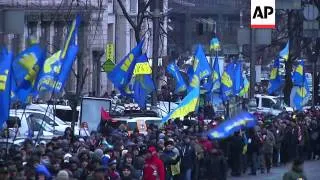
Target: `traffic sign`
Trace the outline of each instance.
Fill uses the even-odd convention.
[[[104,72],[108,72],[107,73],[112,71],[114,69],[115,65],[115,63],[111,60],[110,59],[106,60],[106,61],[103,65],[102,67]]]

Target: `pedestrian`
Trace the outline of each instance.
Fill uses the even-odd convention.
[[[240,134],[240,132],[239,131],[234,134],[234,135],[231,139],[230,145],[230,149],[231,167],[232,170],[231,175],[234,176],[241,176],[241,162],[243,149],[244,145],[244,141]]]
[[[156,148],[154,146],[150,146],[147,151],[145,163],[143,171],[143,180],[165,180],[165,172],[163,163],[158,157]]]
[[[272,165],[273,149],[275,145],[275,138],[272,132],[264,128],[263,130],[262,128],[263,142],[263,152],[264,160],[265,164],[264,164],[267,170],[267,173],[270,173],[271,165]]]

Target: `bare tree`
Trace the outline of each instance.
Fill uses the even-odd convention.
[[[134,17],[130,16],[123,2],[123,0],[117,0],[118,3],[123,13],[123,14],[133,28],[135,34],[135,38],[137,43],[140,42],[141,38],[141,32],[143,23],[146,18],[148,18],[148,10],[151,4],[154,0],[138,0],[138,12],[136,17]]]

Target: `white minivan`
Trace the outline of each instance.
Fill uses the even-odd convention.
[[[66,128],[71,126],[57,117],[53,116],[52,114],[41,111],[17,109],[17,110],[14,109],[10,110],[10,111],[10,116],[8,122],[6,123],[10,132],[10,128],[14,129],[18,126],[19,128],[17,137],[18,136],[23,136],[28,137],[32,132],[33,136],[36,136],[39,132],[41,136],[63,135]],[[79,132],[79,129],[77,128],[74,133]]]
[[[282,103],[281,102],[280,97],[274,96],[265,95],[261,94],[257,94],[255,95],[257,106],[257,112],[258,112],[275,115],[276,116],[280,114],[281,112],[285,111],[289,112],[293,112],[293,108],[287,106]]]

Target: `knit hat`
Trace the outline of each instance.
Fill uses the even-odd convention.
[[[65,170],[60,170],[57,175],[56,180],[69,180],[69,175],[67,171]]]
[[[103,155],[103,151],[101,149],[97,149],[94,151],[94,155],[98,157],[99,158],[101,158]]]

